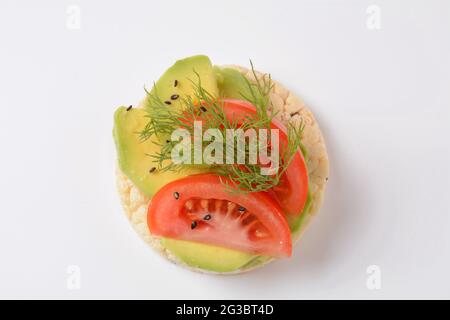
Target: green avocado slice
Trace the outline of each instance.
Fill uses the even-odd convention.
[[[219,96],[226,98],[237,99],[243,99],[243,97],[251,97],[251,93],[248,87],[248,83],[246,77],[238,71],[234,69],[225,67],[214,66],[214,70],[217,81],[219,92]]]
[[[189,266],[215,272],[231,272],[240,269],[259,256],[254,255],[239,251],[212,245],[195,242],[171,239],[169,238],[162,238],[161,241],[162,245],[178,258]]]
[[[180,172],[159,172],[152,168],[156,166],[151,157],[160,151],[160,147],[154,143],[156,138],[152,138],[146,141],[140,141],[139,134],[144,128],[149,119],[144,108],[132,108],[128,111],[125,107],[121,107],[115,112],[113,135],[115,140],[118,157],[119,167],[136,186],[147,196],[151,196],[167,183],[190,174],[201,172],[205,169],[188,167]],[[151,92],[166,102],[167,108],[181,108],[181,100],[189,96],[193,96],[195,88],[192,82],[197,83],[198,75],[204,88],[214,96],[218,96],[218,90],[212,65],[208,57],[203,55],[199,55],[179,60],[163,74],[155,84]],[[151,108],[148,97],[144,102],[144,107]]]
[[[150,93],[156,96],[166,103],[169,108],[176,109],[182,108],[182,103],[183,99],[189,96],[194,99],[195,85],[198,84],[200,79],[202,88],[212,95],[214,96],[218,96],[218,92],[217,83],[211,62],[207,56],[202,55],[198,55],[176,61],[174,65],[169,68],[165,72],[155,84]],[[149,107],[149,101],[147,98],[145,105]]]
[[[188,175],[197,173],[201,170],[187,167],[185,170],[178,172],[166,171],[160,172],[156,169],[156,165],[150,155],[154,154],[159,151],[159,146],[154,143],[155,138],[151,138],[145,141],[141,141],[139,137],[139,132],[143,129],[147,122],[146,113],[144,109],[140,108],[134,108],[130,109],[123,107],[119,107],[115,113],[113,134],[117,151],[119,168],[134,184],[138,189],[148,197],[150,197],[154,194],[162,187],[168,183],[175,180]]]

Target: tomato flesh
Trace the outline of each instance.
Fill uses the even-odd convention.
[[[251,253],[279,257],[286,257],[292,254],[292,245],[289,227],[282,210],[278,203],[267,192],[258,192],[246,194],[239,194],[228,191],[223,183],[231,183],[227,179],[211,174],[202,174],[187,177],[171,182],[158,191],[153,198],[148,208],[147,222],[151,233],[155,235],[177,239],[199,242],[216,245]]]

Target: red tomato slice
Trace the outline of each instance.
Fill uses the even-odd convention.
[[[284,212],[292,216],[296,216],[300,215],[306,203],[308,188],[308,177],[306,164],[300,149],[294,156],[285,172],[281,178],[280,184],[274,187],[273,190],[277,197]],[[229,120],[239,122],[244,120],[245,116],[252,116],[256,115],[256,108],[248,102],[234,99],[223,99],[225,114]],[[274,119],[271,124],[271,128],[275,129],[279,129],[280,152],[283,152],[287,146],[288,141],[287,130],[285,126],[279,121]]]
[[[278,203],[267,193],[263,192],[244,194],[230,193],[225,187],[221,181],[230,183],[227,179],[211,174],[202,174],[189,176],[169,183],[156,193],[149,204],[147,219],[149,230],[154,235],[221,246],[246,252],[277,257],[286,257],[292,254],[292,244],[289,226]]]

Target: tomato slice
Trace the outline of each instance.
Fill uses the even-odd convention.
[[[276,257],[286,257],[292,254],[292,244],[289,226],[278,203],[267,192],[258,192],[246,194],[232,193],[222,183],[231,183],[225,178],[210,174],[201,174],[186,177],[167,184],[154,195],[148,208],[147,222],[151,233],[155,235],[177,239],[211,244],[251,253]]]
[[[304,158],[300,149],[294,156],[282,177],[280,183],[272,189],[277,197],[284,212],[289,215],[294,216],[300,215],[306,203],[308,190],[308,178],[307,169]],[[235,121],[238,123],[245,121],[245,116],[254,116],[257,114],[254,106],[248,102],[234,99],[223,99],[225,114],[230,121]],[[271,128],[275,129],[279,129],[280,152],[286,149],[288,142],[287,129],[282,123],[275,119],[271,122]]]

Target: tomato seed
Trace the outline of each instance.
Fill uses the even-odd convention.
[[[171,96],[171,100],[175,100],[179,98],[179,95],[178,94],[174,94]]]
[[[180,196],[181,195],[177,192],[174,192],[173,195],[176,200],[178,200]]]
[[[208,221],[209,220],[211,219],[211,215],[209,214],[205,216],[204,217],[203,219]]]
[[[197,226],[197,221],[192,221],[191,225],[191,229],[195,229]]]
[[[200,204],[201,208],[205,210],[205,211],[208,210],[209,201],[205,199],[201,199],[203,200],[200,200]]]
[[[185,206],[189,211],[193,209],[194,205],[193,201],[189,200],[187,202],[186,200]]]

